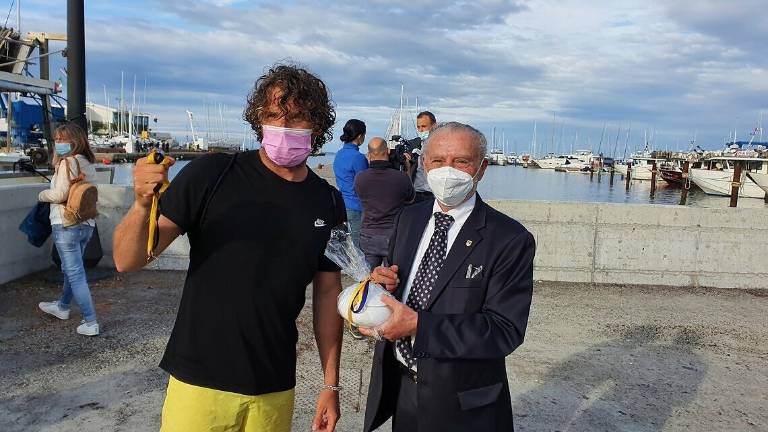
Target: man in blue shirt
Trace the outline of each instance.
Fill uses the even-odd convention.
[[[334,160],[334,172],[336,180],[336,185],[343,197],[347,214],[347,221],[352,237],[353,243],[359,247],[360,232],[362,217],[362,204],[354,189],[354,181],[357,174],[368,168],[368,162],[366,158],[359,150],[359,146],[365,141],[366,127],[365,123],[357,119],[350,119],[344,126],[343,133],[340,138],[344,146],[338,151]]]

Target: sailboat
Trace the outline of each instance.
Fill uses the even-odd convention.
[[[407,141],[412,140],[418,135],[416,132],[416,113],[418,109],[419,98],[416,99],[417,108],[415,111],[411,108],[405,95],[405,86],[400,83],[400,107],[395,109],[390,117],[385,138],[390,149],[394,149],[400,142],[401,138]],[[418,138],[411,143],[419,143]]]

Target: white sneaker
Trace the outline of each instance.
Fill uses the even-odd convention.
[[[94,336],[99,335],[99,324],[95,321],[89,323],[83,320],[77,328],[77,333],[87,336]]]
[[[69,319],[70,313],[70,309],[62,309],[58,301],[53,301],[51,302],[40,302],[38,306],[44,312],[60,319],[65,320]]]

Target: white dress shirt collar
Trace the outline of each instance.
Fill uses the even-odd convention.
[[[434,200],[432,215],[436,212],[443,212],[453,217],[454,221],[453,225],[462,226],[469,216],[474,208],[477,194],[474,192],[471,197],[464,202],[446,212],[443,211],[437,199]]]

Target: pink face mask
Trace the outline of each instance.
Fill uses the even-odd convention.
[[[266,125],[262,125],[263,137],[261,144],[269,158],[276,164],[282,167],[294,167],[304,162],[311,152],[312,130],[306,129],[286,128]]]

